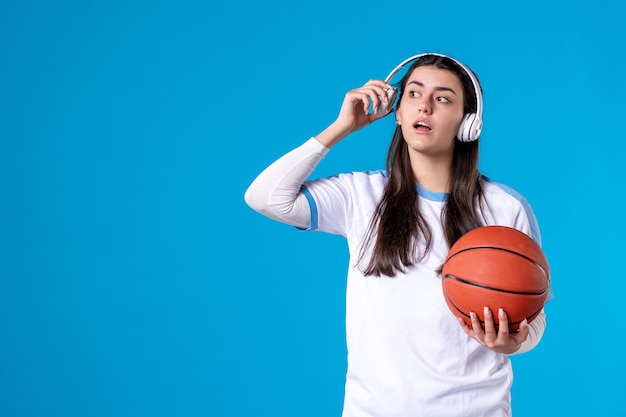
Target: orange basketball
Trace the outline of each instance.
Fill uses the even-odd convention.
[[[498,329],[498,309],[502,307],[507,314],[510,332],[517,331],[524,318],[530,323],[539,314],[547,300],[550,287],[550,274],[548,262],[540,246],[526,234],[513,228],[502,226],[483,226],[470,231],[457,240],[446,257],[442,271],[442,284],[445,300],[452,313],[471,326],[470,312],[475,312],[484,325],[484,307],[490,307],[496,327]]]

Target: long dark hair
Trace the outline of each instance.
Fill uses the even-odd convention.
[[[357,264],[362,264],[369,247],[374,243],[368,263],[361,271],[367,276],[393,276],[420,261],[427,255],[432,245],[433,234],[418,207],[419,196],[409,158],[408,146],[403,137],[401,127],[397,126],[387,154],[386,166],[389,177],[381,199],[375,210],[363,242]],[[479,141],[464,142],[455,139],[449,191],[442,213],[442,219],[445,239],[449,247],[465,233],[483,224],[477,210],[483,199],[483,195],[479,180],[480,176],[478,169]],[[419,58],[409,69],[400,82],[399,97],[402,97],[408,78],[415,68],[422,66],[429,66],[450,71],[460,79],[464,89],[464,114],[476,112],[476,96],[472,82],[467,73],[452,60],[446,57],[431,55],[426,55]],[[425,248],[418,254],[418,246]],[[421,238],[424,245],[417,245]]]

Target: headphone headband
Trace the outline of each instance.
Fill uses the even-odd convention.
[[[408,64],[424,56],[434,56],[448,58],[462,68],[471,80],[474,90],[476,98],[476,112],[472,113],[466,114],[461,125],[457,136],[459,140],[466,142],[477,140],[480,135],[482,128],[482,120],[483,104],[482,95],[479,82],[473,72],[464,64],[450,56],[438,53],[422,53],[408,58],[402,62],[395,68],[391,71],[384,81],[388,84],[396,73],[397,73]]]

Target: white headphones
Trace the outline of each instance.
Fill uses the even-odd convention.
[[[483,106],[482,95],[478,79],[469,68],[459,61],[449,56],[437,53],[423,53],[410,57],[401,63],[385,78],[384,82],[389,83],[395,74],[408,64],[424,56],[430,55],[448,58],[454,62],[464,70],[472,82],[476,97],[477,105],[476,112],[465,114],[457,134],[457,138],[463,142],[470,142],[478,139],[482,129],[482,112]],[[388,101],[392,106],[395,101],[397,93],[397,89],[393,87],[387,91]],[[384,107],[378,110],[385,114],[389,111]]]

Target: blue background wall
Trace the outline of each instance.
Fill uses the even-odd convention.
[[[341,237],[303,233],[263,218],[245,206],[242,193],[258,172],[272,160],[323,129],[335,117],[345,92],[372,78],[382,78],[405,57],[425,51],[445,52],[460,59],[477,71],[486,92],[481,166],[484,173],[525,193],[538,216],[553,275],[554,300],[547,306],[548,328],[542,343],[532,352],[515,358],[514,406],[515,416],[625,416],[624,387],[618,382],[626,371],[621,340],[625,279],[619,268],[625,226],[620,197],[624,173],[624,3],[618,0],[554,2],[380,1],[251,2],[153,1],[3,1],[0,7],[0,416],[340,416],[345,368],[344,313],[346,247]],[[319,176],[350,170],[382,168],[393,121],[387,119],[359,132],[333,149],[315,174]]]

